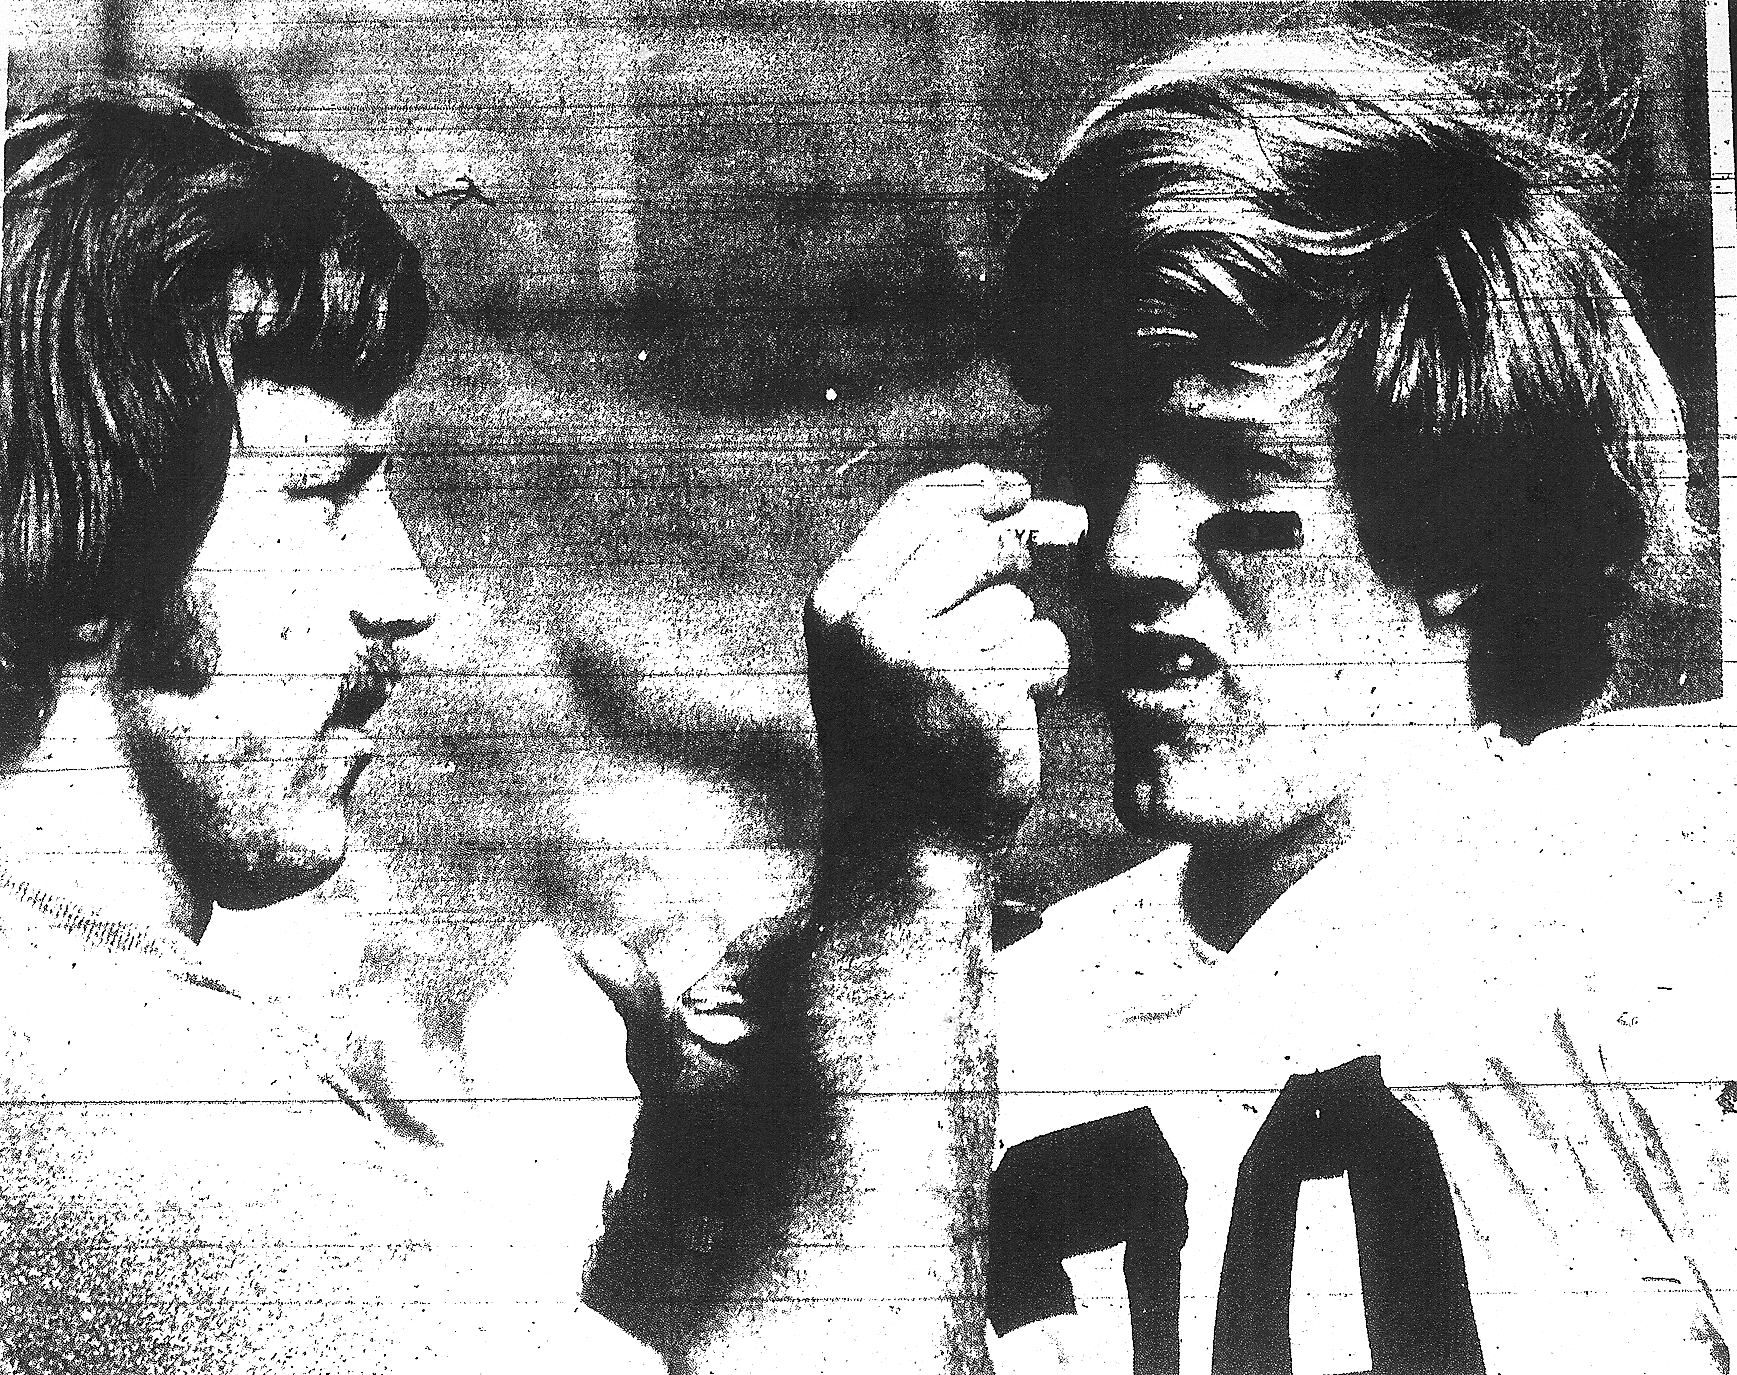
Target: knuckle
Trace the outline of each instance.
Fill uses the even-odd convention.
[[[1020,621],[1030,621],[1035,614],[1035,606],[1030,596],[1020,589],[1011,585],[1002,585],[1008,588],[1007,604],[1010,616]]]
[[[1048,651],[1050,658],[1059,655],[1065,657],[1068,651],[1067,640],[1060,627],[1053,620],[1032,620],[1027,632],[1029,638],[1033,646]]]
[[[1011,571],[1027,571],[1031,565],[1031,550],[1021,532],[1010,525],[995,526],[995,557],[998,566]]]
[[[837,623],[841,617],[835,601],[835,594],[825,579],[810,593],[805,610],[805,619],[812,625],[828,627]]]
[[[874,517],[870,528],[878,545],[905,544],[921,539],[934,523],[939,509],[936,490],[907,486],[894,494]]]
[[[926,474],[906,483],[895,493],[894,500],[919,501],[934,493],[954,489],[962,485],[980,482],[983,474],[982,466],[973,464]]]
[[[841,571],[842,565],[835,565],[812,590],[805,606],[805,619],[812,628],[835,629],[849,621],[855,608],[855,601],[846,578]]]
[[[1065,675],[1070,664],[1071,652],[1065,635],[1056,623],[1049,621],[1038,621],[1033,623],[1033,630],[1030,656],[1034,670],[1043,676],[1052,678]]]
[[[917,664],[925,658],[925,641],[921,634],[913,631],[900,617],[865,615],[850,621],[857,641],[870,662],[891,666]]]
[[[979,485],[990,476],[991,470],[984,462],[975,461],[950,468],[929,476],[933,483],[938,486],[955,487],[962,485]]]

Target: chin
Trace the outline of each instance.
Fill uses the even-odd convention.
[[[168,732],[143,715],[130,722],[124,741],[144,802],[171,864],[196,894],[226,909],[253,910],[300,896],[332,877],[344,863],[349,837],[348,800],[361,764],[319,745],[296,760],[271,760],[264,739],[244,736],[213,755],[192,755]]]
[[[1123,828],[1138,837],[1168,843],[1255,844],[1284,828],[1282,820],[1271,815],[1270,798],[1253,771],[1244,768],[1236,758],[1214,755],[1182,760],[1141,752],[1130,760],[1118,752],[1113,795],[1114,810]]]
[[[1266,845],[1329,814],[1355,789],[1360,776],[1355,759],[1322,747],[1318,737],[1309,732],[1277,733],[1268,731],[1237,747],[1187,752],[1117,743],[1114,795],[1116,814],[1124,827],[1140,837],[1233,850]],[[1328,747],[1339,742],[1329,735]]]
[[[344,851],[341,847],[336,854],[324,852],[301,852],[288,856],[275,854],[264,859],[246,856],[237,864],[216,866],[215,871],[203,875],[208,896],[217,906],[230,910],[256,910],[298,897],[319,886],[338,872],[344,860]]]
[[[346,857],[349,835],[348,817],[343,802],[334,800],[295,808],[288,813],[268,817],[239,836],[224,836],[207,871],[210,895],[217,906],[237,910],[253,910],[297,897],[319,886],[339,871]]]
[[[1179,807],[1174,799],[1144,777],[1127,779],[1118,771],[1113,799],[1114,810],[1120,824],[1125,831],[1142,839],[1168,844],[1194,842],[1210,836],[1215,829],[1210,820]]]
[[[195,888],[219,907],[232,910],[256,910],[303,895],[331,878],[342,867],[347,851],[349,827],[342,802],[333,801],[316,805],[302,805],[244,818],[230,813],[221,824],[208,824],[181,838],[175,860]]]

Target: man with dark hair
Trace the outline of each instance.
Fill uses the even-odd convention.
[[[1039,776],[1034,695],[1063,681],[1066,647],[1016,586],[1034,542],[1071,538],[1062,509],[1015,474],[974,467],[919,480],[895,496],[815,589],[808,616],[810,675],[827,795],[815,922],[733,1007],[688,997],[666,1021],[651,980],[623,958],[609,972],[652,1081],[631,1175],[590,1289],[593,1302],[700,1368],[799,1368],[983,1369],[1200,1370],[1729,1369],[1722,1304],[1732,1236],[1713,1085],[1645,1093],[1639,1082],[1677,1077],[1625,1035],[1634,994],[1626,905],[1535,853],[1555,847],[1520,742],[1600,706],[1621,678],[1626,617],[1683,596],[1694,567],[1677,402],[1584,205],[1610,176],[1601,162],[1481,100],[1450,72],[1383,38],[1328,34],[1206,43],[1143,72],[1087,118],[1029,204],[1007,254],[1007,357],[1016,388],[1046,410],[1058,474],[1089,517],[1083,555],[1097,677],[1114,740],[1116,812],[1127,827],[1173,849],[1059,905],[994,959],[994,1043],[988,975],[996,859],[1032,806]],[[756,1034],[721,1036],[698,1012],[735,1012]],[[1651,901],[1649,938],[1670,924]]]
[[[257,138],[154,86],[106,84],[67,94],[9,131],[6,143],[4,319],[7,450],[0,681],[6,766],[0,777],[0,964],[7,982],[0,1022],[0,1369],[33,1372],[536,1370],[631,1361],[627,1339],[577,1305],[584,1243],[556,1219],[498,1216],[483,1175],[437,1189],[436,1170],[381,1130],[381,1115],[297,1030],[202,969],[196,946],[217,906],[254,909],[310,890],[343,863],[351,792],[374,753],[367,727],[400,676],[397,645],[433,621],[435,597],[385,488],[391,400],[416,366],[428,325],[420,259],[364,180],[320,156]]]

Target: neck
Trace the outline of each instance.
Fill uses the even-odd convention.
[[[1204,837],[1193,842],[1182,882],[1182,910],[1200,936],[1221,950],[1230,950],[1289,889],[1351,838],[1358,817],[1383,825],[1390,818],[1413,818],[1430,806],[1434,783],[1470,760],[1483,760],[1485,751],[1477,747],[1469,757],[1462,752],[1478,739],[1474,715],[1461,685],[1459,699],[1445,691],[1440,706],[1425,719],[1457,722],[1449,732],[1436,725],[1379,731],[1379,753],[1360,758],[1348,775],[1356,781],[1321,807],[1275,835],[1257,839]]]
[[[1192,846],[1182,883],[1182,910],[1202,939],[1223,951],[1233,948],[1284,893],[1348,840],[1352,832],[1351,804],[1343,796],[1279,834],[1252,842],[1198,841]]]
[[[0,832],[8,837],[0,862],[0,881],[25,888],[35,895],[97,915],[199,941],[211,917],[211,902],[195,894],[170,860],[123,751],[115,711],[99,677],[74,676],[66,682],[39,747],[0,778]]]

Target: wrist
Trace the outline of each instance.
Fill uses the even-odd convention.
[[[986,860],[1010,845],[1030,807],[995,805],[981,798],[944,798],[918,787],[865,786],[854,780],[849,783],[829,777],[825,791],[821,836],[823,853],[867,860],[875,856],[910,859],[925,851],[936,850],[972,855]]]
[[[829,806],[824,814],[814,890],[815,931],[864,918],[878,926],[905,916],[933,923],[940,911],[935,905],[936,891],[979,894],[985,902],[992,888],[1001,845],[965,827],[936,825],[905,814],[877,811],[836,811]]]

